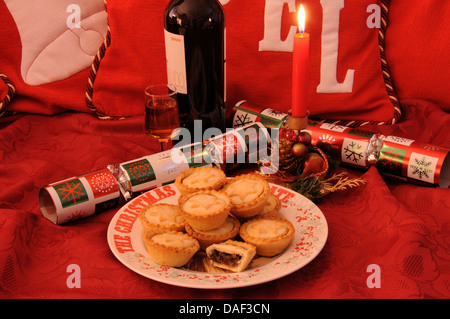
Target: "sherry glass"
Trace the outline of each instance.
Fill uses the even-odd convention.
[[[145,90],[145,128],[146,134],[157,139],[160,143],[162,152],[164,149],[164,145],[173,137],[177,135],[180,126],[178,106],[175,87],[167,84],[154,84],[149,86]]]

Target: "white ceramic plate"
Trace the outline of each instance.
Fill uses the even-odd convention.
[[[257,263],[241,273],[210,273],[157,265],[147,253],[142,237],[143,228],[137,217],[143,207],[153,203],[166,203],[177,204],[179,193],[175,185],[171,184],[147,192],[137,197],[126,204],[115,214],[108,227],[107,238],[110,248],[117,259],[130,269],[143,276],[157,281],[177,286],[208,289],[245,287],[278,279],[294,272],[305,266],[317,256],[325,245],[328,234],[328,227],[325,217],[315,204],[300,194],[286,188],[270,183],[272,193],[276,194],[282,200],[282,207],[278,215],[291,221],[295,228],[295,235],[291,243],[284,252],[271,258],[266,258],[263,263]]]

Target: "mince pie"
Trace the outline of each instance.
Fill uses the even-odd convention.
[[[184,231],[185,225],[185,219],[182,215],[178,205],[174,205],[163,203],[158,204],[154,204],[146,207],[142,209],[139,215],[139,219],[145,231],[154,234],[171,231]]]
[[[272,193],[270,193],[267,201],[262,210],[256,216],[256,217],[260,217],[275,216],[277,215],[281,208],[281,202],[279,198],[275,195]]]
[[[270,193],[269,185],[265,178],[256,174],[243,174],[232,179],[223,187],[223,191],[230,197],[232,202],[231,213],[239,218],[248,218],[257,215],[264,207]]]
[[[229,239],[233,239],[239,233],[240,223],[237,218],[230,214],[222,225],[217,228],[210,230],[205,231],[197,230],[187,223],[185,227],[187,233],[196,239],[197,239],[200,245],[200,249],[204,250],[207,247],[213,244],[223,242]]]
[[[277,217],[262,217],[258,218],[252,219],[244,223],[240,228],[240,236],[244,241],[253,245],[256,247],[256,253],[261,256],[270,257],[274,256],[285,250],[292,240],[294,235],[295,229],[291,222],[283,218]]]
[[[207,247],[206,252],[207,256],[212,264],[212,265],[220,268],[229,270],[233,272],[240,272],[246,269],[252,260],[255,255],[256,251],[254,246],[248,243],[231,240],[227,240],[226,242],[210,245],[212,246]]]
[[[218,190],[224,185],[226,181],[226,177],[225,173],[221,170],[217,168],[211,167],[194,167],[196,168],[191,168],[184,171],[177,177],[175,181],[175,185],[183,196],[194,192],[208,190]]]
[[[180,267],[188,263],[189,261],[200,248],[198,241],[187,234],[173,231],[171,232],[163,233],[151,236],[151,233],[146,232],[144,235],[144,243],[151,258],[157,263],[161,265],[175,267]]]
[[[201,191],[179,197],[179,204],[182,215],[184,216],[188,224],[193,228],[197,230],[204,231],[211,230],[219,227],[224,223],[228,216],[231,208],[231,200],[225,193],[212,190]]]

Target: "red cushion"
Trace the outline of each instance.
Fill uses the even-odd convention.
[[[321,59],[322,5],[317,1],[303,1],[308,14],[307,29],[311,36],[309,106],[312,115],[334,119],[374,121],[388,121],[393,118],[394,108],[387,95],[381,69],[380,55],[378,43],[378,29],[367,28],[366,20],[370,15],[366,7],[374,1],[346,0],[345,7],[339,11],[333,1],[327,1],[327,8],[331,7],[331,12],[340,17],[339,32],[335,34],[339,42],[338,56],[336,66],[330,65],[323,73],[336,72],[336,82],[342,82],[348,70],[355,69],[353,82],[348,91],[343,93],[330,93],[338,85],[325,87],[324,92],[317,93],[317,87],[320,83]],[[284,48],[278,44],[286,38],[292,25],[297,25],[297,14],[289,12],[288,6],[279,1],[269,0],[254,2],[223,1],[226,16],[227,36],[227,101],[229,110],[240,100],[245,99],[282,111],[286,111],[291,108],[292,48]],[[131,4],[116,0],[110,0],[108,4],[108,15],[111,31],[111,43],[100,63],[93,85],[93,105],[99,115],[122,116],[143,114],[143,89],[151,82],[165,81],[166,77],[163,31],[163,14],[166,3],[158,2],[149,6],[146,1],[135,1]],[[275,42],[270,39],[273,34],[265,34],[265,29],[271,30],[275,28]],[[287,46],[293,39],[289,38],[286,42]],[[337,25],[327,24],[332,28]]]
[[[367,19],[372,13],[366,11],[372,0],[321,1],[305,0],[303,4],[307,12],[306,30],[311,36],[308,101],[311,114],[320,118],[371,121],[390,121],[394,115],[394,109],[387,95],[381,69],[380,54],[378,44],[378,29],[367,27]],[[285,112],[291,108],[292,55],[292,32],[296,31],[297,17],[293,2],[289,5],[277,0],[245,2],[223,0],[227,29],[227,101],[229,111],[241,98]],[[166,77],[164,41],[163,36],[163,14],[167,1],[150,2],[144,0],[129,2],[110,0],[108,4],[108,16],[111,32],[111,42],[100,62],[96,64],[96,74],[92,79],[93,89],[91,97],[93,109],[101,116],[129,116],[143,113],[143,90],[148,83],[165,81]],[[7,39],[3,32],[2,41],[9,44],[0,48],[0,70],[9,76],[16,86],[18,93],[15,101],[9,107],[13,110],[49,114],[68,109],[88,111],[84,101],[84,92],[91,68],[83,69],[74,74],[44,83],[39,83],[41,74],[33,68],[31,74],[38,78],[38,85],[28,79],[24,80],[23,63],[24,52],[29,52],[29,45],[21,35],[22,22],[16,23],[13,18],[15,9],[10,7],[12,15],[2,9],[2,29],[9,30]],[[334,92],[348,75],[348,87],[342,92]],[[60,71],[59,67],[51,66],[43,70]],[[321,56],[322,52],[332,58],[326,61]],[[34,29],[27,27],[39,36],[39,26]],[[329,84],[325,85],[321,77],[328,77]],[[37,16],[43,18],[43,11],[38,11]],[[94,7],[99,6],[102,1],[96,0]],[[35,22],[33,14],[27,21]],[[328,32],[322,38],[322,28]],[[77,0],[86,6],[86,0]],[[337,49],[333,48],[333,43],[338,43]],[[322,91],[317,89],[322,81]],[[45,29],[48,34],[53,29]]]
[[[327,72],[336,72],[338,82],[343,82],[347,71],[351,69],[355,70],[353,85],[349,93],[333,93],[328,89],[323,93],[318,93],[317,88],[320,82],[322,43],[321,39],[323,11],[320,1],[303,1],[307,17],[306,30],[310,35],[310,78],[308,96],[308,102],[310,113],[327,119],[341,119],[379,121],[387,121],[392,119],[394,110],[386,92],[382,75],[378,39],[378,29],[367,28],[366,20],[371,14],[366,12],[367,6],[374,1],[346,0],[345,5],[340,11],[337,68],[332,65],[327,68]],[[292,52],[282,52],[260,51],[259,41],[265,39],[264,28],[268,28],[269,15],[264,16],[264,10],[269,4],[274,3],[274,9],[281,10],[280,1],[266,1],[264,6],[264,1],[245,3],[231,0],[225,7],[227,15],[227,36],[228,46],[227,63],[229,102],[234,102],[239,99],[245,98],[254,103],[284,111],[290,109],[291,100]],[[297,14],[289,12],[287,4],[282,9],[280,41],[286,39],[291,25],[297,24]],[[335,6],[339,1],[323,1]],[[337,26],[328,21],[330,28]],[[276,48],[269,46],[268,51]]]
[[[50,0],[30,3],[10,0],[11,1],[0,1],[0,72],[6,75],[12,82],[16,88],[16,94],[13,100],[7,107],[7,111],[12,111],[45,114],[52,114],[66,110],[89,111],[84,100],[90,68],[93,59],[106,34],[107,23],[103,0],[77,0],[69,3]],[[81,28],[73,28],[73,14],[79,13]]]
[[[440,2],[425,0],[404,1],[396,0],[391,2],[390,9],[390,24],[386,37],[386,55],[390,65],[393,79],[400,101],[409,100],[419,100],[432,102],[445,111],[450,112],[450,92],[448,88],[448,81],[450,77],[450,61],[449,57],[450,47],[450,30],[448,26],[448,18],[450,14],[450,2],[446,1]]]
[[[118,0],[109,0],[107,4],[108,19],[111,32],[111,41],[101,62],[94,80],[93,87],[92,104],[98,115],[116,117],[143,114],[144,110],[144,88],[151,83],[166,82],[166,71],[163,26],[163,17],[166,1],[155,1],[150,4],[144,0],[130,2]]]

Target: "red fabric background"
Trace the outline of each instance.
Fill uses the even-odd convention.
[[[1,104],[0,105],[0,111],[3,111],[5,107],[8,102],[9,101],[3,100],[5,99],[7,94],[8,94],[8,86],[2,81],[0,81],[0,103],[3,103]]]
[[[38,191],[41,186],[102,168],[109,164],[121,163],[158,151],[158,143],[145,135],[142,128],[144,117],[138,116],[119,121],[100,121],[93,115],[78,113],[66,113],[50,117],[34,115],[25,116],[12,123],[2,125],[0,131],[0,249],[0,297],[7,298],[288,298],[450,298],[450,262],[450,199],[448,190],[421,186],[382,176],[374,166],[366,172],[345,168],[350,174],[363,176],[369,182],[359,188],[328,195],[319,205],[329,224],[329,237],[323,251],[306,267],[278,280],[248,288],[207,290],[175,287],[147,279],[126,268],[112,254],[106,241],[107,227],[117,208],[59,227],[41,216],[38,203]],[[431,103],[405,108],[405,121],[397,125],[366,128],[450,148],[450,116]],[[369,275],[366,270],[369,264],[378,264],[381,269],[381,288],[367,288],[366,281]],[[67,288],[66,281],[69,275],[66,270],[71,263],[81,267],[81,288]]]
[[[447,0],[438,4],[431,0],[421,1],[417,0],[411,1],[392,0],[390,6],[391,23],[386,36],[386,55],[391,67],[392,76],[400,101],[407,99],[413,99],[432,102],[448,112],[450,111],[450,92],[447,85],[450,74],[450,61],[449,57],[450,47],[450,30],[446,22],[450,14],[450,4]]]

